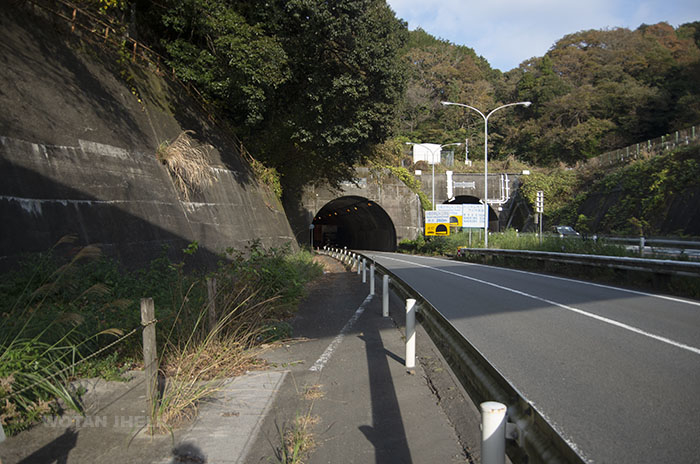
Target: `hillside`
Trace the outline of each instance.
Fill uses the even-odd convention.
[[[503,104],[524,101],[533,102],[529,108],[514,107],[489,120],[489,153],[492,158],[503,159],[509,156],[534,165],[552,166],[562,163],[573,165],[607,151],[650,139],[700,123],[700,22],[693,22],[674,28],[665,23],[641,26],[635,30],[620,28],[574,32],[563,37],[542,57],[534,57],[505,74],[495,70],[472,49],[437,39],[419,29],[410,33],[409,45],[404,49],[403,60],[408,70],[408,84],[401,108],[398,136],[416,142],[449,143],[469,140],[470,147],[483,147],[484,120],[475,112],[464,108],[444,108],[438,103],[445,100],[471,105],[486,113]]]

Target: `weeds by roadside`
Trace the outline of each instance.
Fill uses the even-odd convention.
[[[293,312],[304,291],[304,284],[322,272],[309,253],[291,253],[287,247],[266,249],[254,241],[245,251],[230,250],[215,272],[205,275],[184,271],[184,262],[172,263],[165,253],[147,268],[133,272],[123,272],[116,263],[100,255],[94,247],[69,250],[67,256],[56,249],[27,259],[19,268],[0,279],[0,407],[0,420],[10,436],[34,424],[46,413],[60,414],[59,399],[62,405],[80,411],[78,400],[67,384],[75,378],[94,376],[117,380],[123,371],[141,364],[140,337],[116,338],[140,328],[139,299],[148,295],[155,300],[160,367],[166,381],[157,416],[161,430],[173,427],[195,413],[197,402],[219,389],[222,379],[256,367],[256,347],[273,340],[289,336],[289,326],[282,320]],[[208,304],[205,280],[212,276],[220,283],[216,296],[216,324],[211,328],[207,318]],[[184,250],[186,255],[196,253],[196,243]],[[119,339],[117,346],[109,345]]]
[[[314,428],[321,419],[312,413],[314,404],[316,400],[323,398],[324,393],[320,384],[305,386],[300,392],[297,388],[297,393],[305,400],[311,402],[305,414],[297,414],[293,421],[287,423],[280,432],[280,445],[277,451],[277,462],[280,464],[303,464],[316,445],[314,434]]]
[[[309,413],[302,415],[298,415],[290,425],[286,427],[281,438],[282,442],[279,459],[279,464],[303,464],[306,457],[313,449],[315,446],[314,436],[312,432],[313,427],[318,423],[319,418]]]
[[[503,249],[560,252],[614,256],[635,256],[635,254],[626,250],[623,246],[609,243],[602,240],[588,240],[561,238],[556,236],[544,236],[541,244],[537,235],[520,233],[510,229],[504,232],[489,234],[489,248]],[[467,231],[458,232],[449,236],[431,237],[427,239],[421,236],[414,240],[402,240],[399,245],[399,252],[441,255],[454,255],[459,247],[483,248],[483,230],[477,229],[471,232]]]

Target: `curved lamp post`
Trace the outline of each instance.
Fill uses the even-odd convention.
[[[496,108],[486,115],[476,108],[466,104],[443,101],[440,103],[446,106],[451,105],[464,107],[476,111],[484,120],[485,124],[484,159],[485,163],[484,172],[484,213],[485,217],[484,232],[484,248],[488,248],[488,225],[489,221],[488,190],[487,192],[488,184],[487,176],[488,172],[487,168],[488,152],[488,119],[493,113],[501,109],[512,106],[521,105],[527,107],[531,105],[529,101],[506,104]]]

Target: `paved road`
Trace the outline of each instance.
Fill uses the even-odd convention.
[[[585,459],[591,462],[622,463],[700,463],[700,302],[651,294],[526,272],[458,262],[443,259],[371,252],[380,264],[389,269],[418,291],[437,309],[518,388]]]

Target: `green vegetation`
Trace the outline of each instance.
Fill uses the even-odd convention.
[[[595,218],[594,229],[626,234],[642,235],[665,234],[682,234],[693,220],[698,192],[698,180],[700,176],[700,147],[697,146],[679,150],[645,160],[635,162],[611,173],[582,192],[573,202],[581,205],[580,210]],[[674,214],[673,210],[685,211],[685,214]],[[602,216],[594,216],[595,211],[603,211]]]
[[[621,272],[617,270],[565,263],[560,263],[534,259],[467,253],[458,259],[478,263],[544,272],[618,285],[627,285],[647,290],[651,289],[692,298],[700,298],[700,283],[696,277],[676,276],[665,276],[643,271],[629,271]],[[541,245],[537,235],[517,233],[514,229],[501,233],[494,233],[489,236],[489,248],[508,250],[521,250],[628,257],[639,257],[638,252],[626,250],[624,246],[608,243],[604,240],[561,238],[557,236],[544,236]],[[471,242],[467,231],[444,237],[431,237],[427,240],[422,236],[415,240],[403,240],[399,245],[399,251],[406,253],[455,256],[459,247],[476,248],[483,248],[483,240],[478,231],[472,230]]]
[[[403,70],[398,54],[407,37],[407,29],[383,0],[350,0],[340,4],[316,1],[272,1],[259,8],[246,2],[223,0],[166,0],[161,2],[134,2],[139,36],[168,59],[168,64],[180,80],[195,86],[222,119],[231,126],[257,160],[277,171],[284,189],[295,189],[311,181],[327,181],[334,185],[352,177],[352,167],[367,158],[373,147],[389,135],[404,88]]]
[[[692,229],[695,212],[693,203],[698,194],[697,181],[700,175],[700,146],[691,146],[644,159],[640,159],[612,170],[593,172],[558,168],[534,170],[530,176],[523,176],[522,194],[533,206],[537,190],[544,190],[545,206],[545,225],[565,224],[572,225],[581,233],[601,233],[617,235],[684,235],[685,231]]]
[[[595,241],[591,240],[567,239],[549,235],[544,237],[541,245],[536,234],[521,234],[512,229],[501,233],[494,233],[489,235],[489,248],[502,249],[544,251],[603,255],[612,256],[639,256],[628,251],[622,246],[607,243],[602,240]],[[399,245],[399,251],[410,253],[438,255],[456,255],[459,247],[477,248],[483,248],[483,229],[473,229],[471,234],[467,231],[458,232],[446,237],[431,237],[427,239],[422,236],[415,240],[402,240]]]
[[[197,400],[217,387],[216,381],[225,371],[229,376],[252,362],[254,346],[289,335],[289,327],[282,322],[295,311],[297,303],[304,293],[304,284],[322,272],[308,252],[292,253],[286,247],[265,249],[255,241],[244,251],[228,250],[227,260],[223,258],[216,271],[206,276],[185,271],[185,262],[172,262],[165,253],[147,268],[131,272],[122,271],[117,263],[102,256],[95,247],[87,247],[67,257],[59,251],[65,244],[48,253],[31,256],[16,270],[4,275],[0,283],[0,315],[3,321],[0,331],[0,417],[7,433],[13,434],[33,424],[44,414],[58,411],[57,397],[65,406],[79,411],[77,393],[69,389],[69,380],[86,376],[100,376],[110,379],[118,378],[123,371],[141,364],[140,316],[139,303],[141,297],[154,298],[158,323],[157,337],[162,369],[176,387],[166,391],[159,412],[163,427],[168,427],[191,414]],[[219,283],[216,296],[217,324],[212,330],[206,325],[207,295],[204,277],[215,277]],[[186,257],[197,252],[196,241],[184,250]]]

